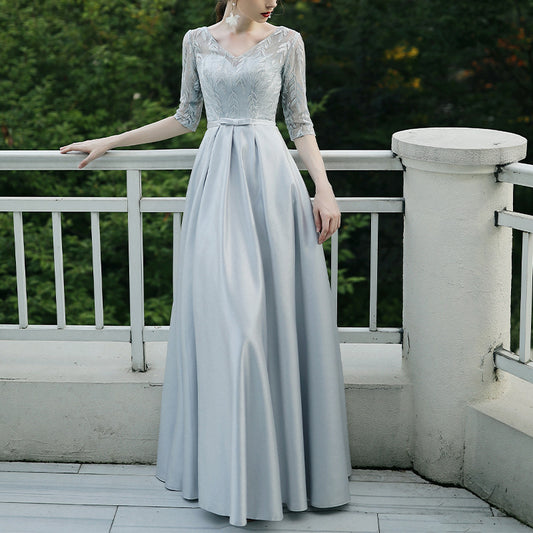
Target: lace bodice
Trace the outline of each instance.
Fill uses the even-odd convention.
[[[243,54],[235,57],[218,43],[206,26],[188,30],[183,39],[182,62],[183,60],[180,103],[174,118],[194,132],[199,124],[203,102],[205,106],[208,122],[219,120],[223,118],[240,119],[257,119],[274,121],[281,93],[283,113],[291,140],[304,135],[315,133],[310,117],[306,98],[304,45],[301,35],[296,31],[279,25],[269,35]]]

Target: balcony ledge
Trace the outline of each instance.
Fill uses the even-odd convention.
[[[467,410],[466,422],[464,474],[464,486],[486,500],[504,509],[529,524],[533,526],[533,508],[531,504],[531,481],[533,477],[533,465],[531,461],[531,454],[533,450],[533,399],[530,392],[530,384],[510,375],[505,375],[505,390],[501,397],[474,403]]]
[[[155,462],[161,396],[166,353],[166,342],[146,342],[146,355],[150,368],[144,373],[131,371],[130,343],[115,342],[1,341],[0,346],[0,400],[7,408],[0,424],[0,460],[10,460],[151,463]],[[410,385],[402,369],[401,345],[343,344],[341,348],[353,465],[407,468],[411,466],[409,451],[410,419]]]

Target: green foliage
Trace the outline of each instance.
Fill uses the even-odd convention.
[[[333,89],[325,111],[316,114],[314,120],[320,147],[324,149],[382,149],[390,146],[391,135],[396,131],[417,127],[456,126],[489,128],[515,132],[529,139],[533,138],[533,40],[530,29],[533,25],[533,2],[529,0],[478,1],[402,0],[393,3],[383,0],[286,0],[282,23],[302,31],[306,45],[308,99],[316,101]],[[397,217],[380,223],[380,245],[378,322],[383,325],[401,324],[401,236]],[[401,179],[381,173],[369,174],[348,179],[345,174],[330,173],[337,196],[401,196]],[[533,213],[533,194],[528,189],[515,196],[515,209]],[[360,292],[364,285],[358,284],[356,312],[349,311],[351,318],[365,313],[367,302]],[[369,252],[364,242],[352,246],[363,263]],[[518,316],[516,297],[513,301],[514,316]],[[519,263],[515,259],[512,270],[519,272]]]
[[[74,140],[108,135],[158,120],[173,113],[178,103],[182,37],[188,27],[203,23],[212,13],[199,2],[190,2],[184,14],[176,1],[113,1],[46,0],[40,2],[0,0],[0,106],[0,124],[4,149],[55,149]],[[1,195],[72,196],[125,196],[125,173],[88,171],[63,173],[39,172],[11,172],[0,175]],[[63,219],[63,238],[67,318],[68,323],[94,323],[89,217],[64,214]],[[24,216],[26,263],[28,278],[28,307],[31,323],[55,323],[55,300],[51,226],[50,215]],[[101,215],[102,262],[104,293],[105,324],[123,324],[128,320],[127,221],[123,214]],[[170,281],[169,242],[161,243],[172,227],[149,221],[145,226],[145,251],[153,274],[146,279],[146,322],[151,324],[168,322],[170,314]],[[13,228],[11,218],[4,215],[0,220],[0,240],[3,255],[0,294],[5,304],[0,310],[0,323],[17,322],[16,282],[13,255]],[[143,181],[144,196],[184,196],[189,172],[153,172]],[[157,148],[197,147],[206,125],[204,120],[197,133],[158,143]]]
[[[308,96],[314,102],[334,87],[336,96],[329,101],[327,112],[317,117],[318,138],[324,148],[382,148],[389,146],[392,133],[402,129],[440,125],[487,127],[508,130],[530,137],[533,125],[533,91],[531,74],[532,40],[529,29],[533,21],[533,2],[510,0],[495,2],[483,0],[477,2],[433,0],[401,0],[393,3],[383,0],[287,0],[283,23],[298,28],[304,35],[308,60]]]
[[[402,129],[440,125],[482,127],[513,131],[531,139],[533,124],[533,83],[531,78],[533,9],[532,0],[477,1],[405,0],[284,0],[274,13],[271,23],[295,28],[304,35],[307,57],[307,94],[321,149],[381,149],[389,147],[392,133]],[[214,23],[214,1],[197,0],[40,0],[0,0],[0,149],[55,149],[71,141],[108,135],[147,124],[172,114],[179,103],[182,37],[188,28]],[[340,232],[339,297],[339,324],[366,325],[368,318],[369,229],[367,215],[344,215]],[[1,196],[125,196],[125,173],[88,171],[55,173],[41,171],[0,173]],[[63,215],[63,239],[68,323],[93,323],[89,215]],[[55,323],[55,299],[50,215],[24,215],[30,322]],[[146,322],[153,325],[168,322],[171,303],[171,218],[170,214],[144,215]],[[126,216],[119,213],[101,215],[105,324],[125,324],[129,316]],[[401,325],[401,215],[380,216],[379,323],[386,326]],[[401,177],[395,173],[369,172],[361,173],[329,172],[337,196],[402,196]],[[0,323],[17,322],[17,303],[11,215],[0,214],[0,297],[5,304],[0,309]],[[148,172],[143,181],[144,196],[184,196],[189,172]],[[197,132],[142,148],[181,148],[198,146],[206,127],[204,118]],[[533,213],[533,196],[526,191],[516,197],[515,209]],[[288,142],[287,131],[280,114],[279,128]],[[312,181],[303,173],[312,195]]]

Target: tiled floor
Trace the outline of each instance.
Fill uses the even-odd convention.
[[[490,533],[525,533],[533,530],[510,518],[464,489],[446,487],[430,484],[410,471],[370,470],[354,470],[351,477],[352,502],[335,511],[286,512],[281,522],[253,521],[243,528],[229,526],[227,518],[214,515],[181,498],[179,493],[166,490],[163,484],[155,478],[153,466],[28,463],[0,463],[0,533],[203,533],[216,531],[233,532],[245,529],[253,531],[282,531],[288,533],[307,531],[325,533],[341,532],[374,533]]]

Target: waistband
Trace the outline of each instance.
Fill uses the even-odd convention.
[[[242,125],[260,124],[274,126],[276,125],[276,121],[264,119],[246,118],[231,118],[221,117],[220,119],[212,121],[208,121],[207,128],[217,127],[221,125],[244,126]]]

